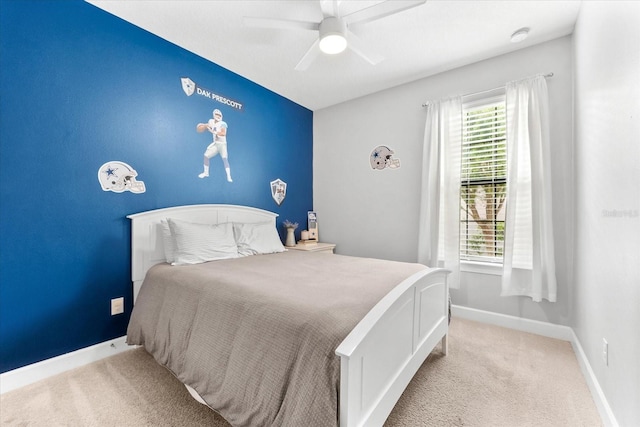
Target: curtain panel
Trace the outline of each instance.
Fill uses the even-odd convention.
[[[461,148],[462,98],[456,97],[428,103],[427,108],[423,147],[421,195],[418,235],[418,261],[430,267],[442,267],[451,271],[448,280],[450,288],[459,288],[460,278],[459,247],[459,236]]]
[[[548,94],[545,76],[537,76],[527,79],[511,82],[506,85],[507,131],[507,173],[506,218],[502,286],[502,296],[518,295],[531,297],[535,301],[547,300],[555,303],[557,290],[554,255],[552,212]]]

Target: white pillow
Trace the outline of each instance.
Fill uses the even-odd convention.
[[[175,242],[175,249],[173,265],[195,264],[210,261],[222,259],[237,258],[238,254],[237,246],[234,238],[232,223],[226,223],[214,225],[210,224],[199,224],[182,221],[169,218],[167,219],[171,233]]]
[[[163,239],[163,245],[165,256],[166,262],[173,263],[175,259],[175,241],[173,237],[168,223],[166,219],[162,219],[160,224],[161,224],[162,235]]]
[[[243,256],[284,252],[285,250],[273,222],[265,222],[261,223],[234,223],[233,227],[239,255]]]

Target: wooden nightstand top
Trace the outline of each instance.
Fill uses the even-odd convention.
[[[287,247],[287,249],[294,250],[306,251],[311,252],[321,252],[334,253],[334,249],[336,244],[318,242],[314,244],[309,244],[299,243],[293,247]]]

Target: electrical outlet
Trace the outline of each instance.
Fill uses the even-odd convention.
[[[603,338],[602,355],[605,366],[608,366],[608,344],[607,340]]]
[[[120,298],[115,298],[111,300],[111,315],[114,316],[112,315],[122,314],[124,311],[124,297],[118,297]]]

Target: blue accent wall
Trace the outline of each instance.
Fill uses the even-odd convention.
[[[207,203],[243,204],[279,213],[279,230],[284,238],[281,222],[287,219],[306,224],[306,212],[312,208],[312,112],[250,81],[82,1],[0,1],[0,372],[6,371],[125,335],[132,302],[129,214],[176,205]],[[229,127],[227,139],[233,182],[228,184],[219,155],[211,159],[211,177],[199,180],[204,152],[211,135],[195,133],[195,124],[210,119],[213,108],[220,108]],[[115,159],[132,165],[147,188],[143,194],[105,192],[97,179],[99,166]],[[189,77],[201,87],[243,103],[242,112],[198,94],[187,96],[181,86],[181,77]],[[279,207],[271,197],[269,182],[279,178],[288,184],[287,197]],[[125,314],[110,316],[110,299],[125,296]]]

